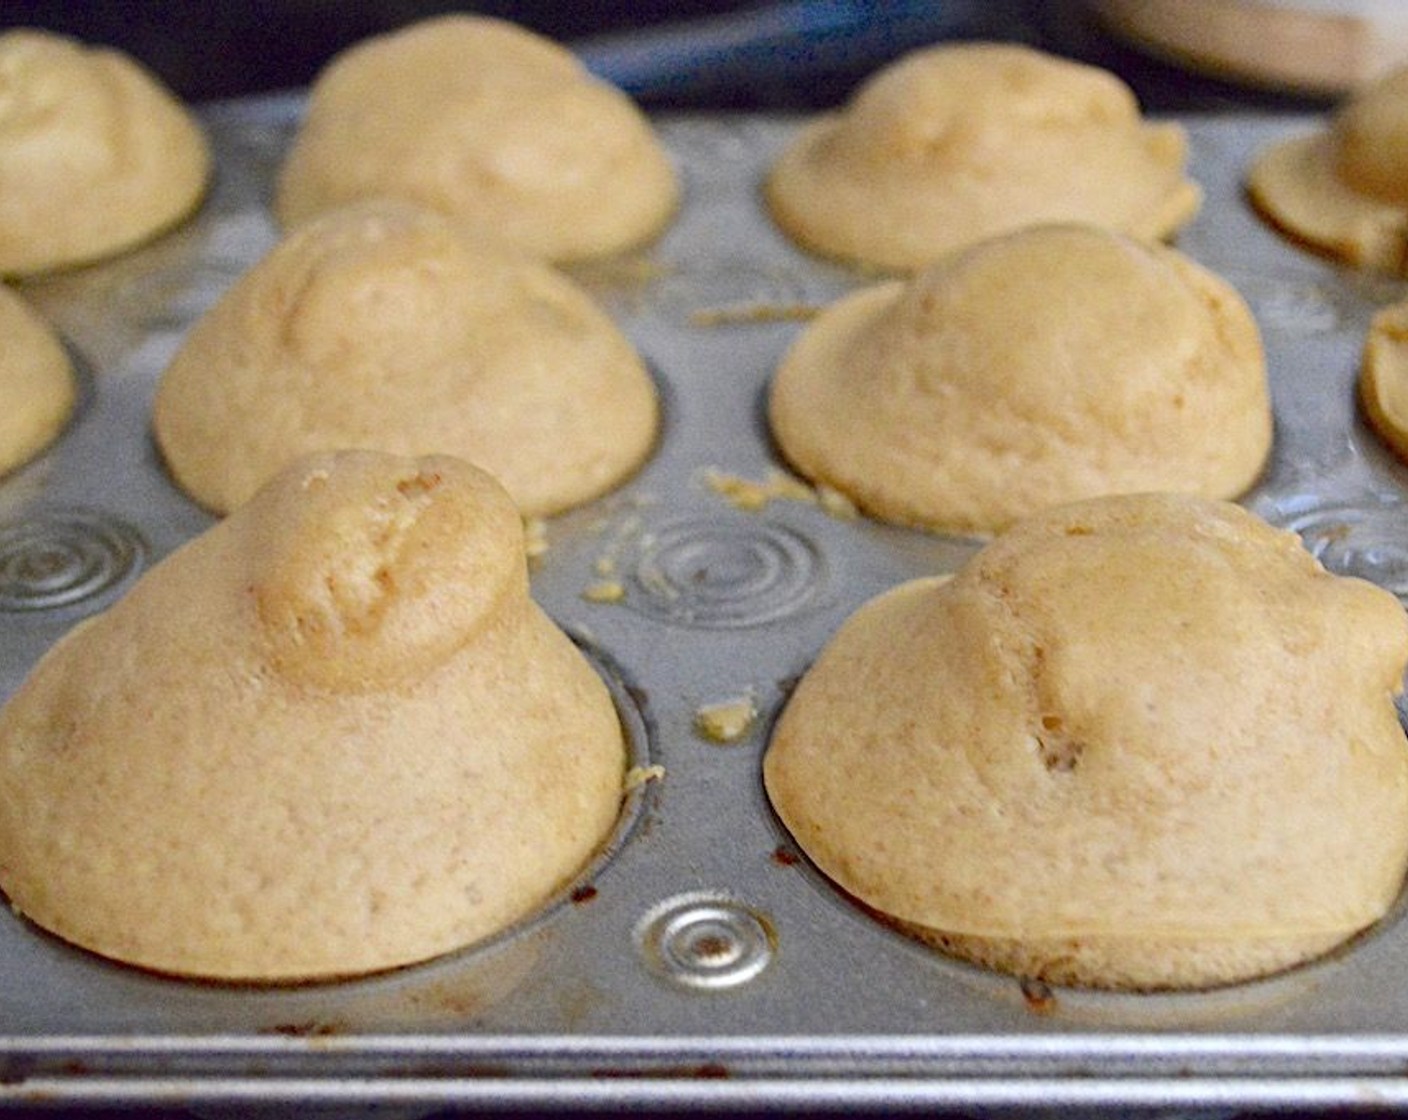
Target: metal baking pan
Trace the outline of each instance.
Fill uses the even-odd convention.
[[[686,205],[666,237],[638,258],[575,271],[635,341],[658,377],[667,409],[662,446],[641,474],[616,494],[546,524],[546,551],[533,563],[534,594],[612,678],[641,766],[661,768],[636,791],[616,846],[545,913],[495,940],[428,964],[358,981],[279,989],[207,985],[149,975],[76,950],[7,913],[0,916],[0,1104],[177,1104],[198,1107],[510,1106],[752,1108],[1037,1107],[1070,1111],[1408,1103],[1408,933],[1400,912],[1330,958],[1270,979],[1200,994],[1116,995],[1033,987],[948,960],[877,924],[816,874],[772,815],[760,784],[760,760],[772,720],[792,684],[845,616],[871,596],[905,578],[955,569],[978,545],[848,518],[773,480],[779,465],[761,414],[764,387],[807,310],[866,281],[790,247],[759,205],[759,177],[800,122],[772,117],[669,117],[658,122],[686,180]],[[41,653],[70,625],[114,600],[143,569],[211,523],[163,474],[147,426],[154,385],[187,326],[277,237],[267,208],[275,171],[303,107],[296,94],[206,106],[220,172],[212,196],[194,222],[123,259],[24,286],[78,355],[85,383],[79,415],[53,450],[0,485],[0,695],[9,696]],[[1296,528],[1329,565],[1408,594],[1408,474],[1359,419],[1352,385],[1371,310],[1403,293],[1399,283],[1348,274],[1281,241],[1245,205],[1239,177],[1260,144],[1319,123],[1302,117],[1216,117],[1186,120],[1206,206],[1179,246],[1235,284],[1252,304],[1267,345],[1276,417],[1275,458],[1245,504],[1272,522]],[[732,730],[705,726],[713,705],[757,715]]]

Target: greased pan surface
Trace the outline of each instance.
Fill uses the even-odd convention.
[[[666,414],[662,443],[644,471],[621,491],[546,525],[546,550],[533,563],[533,593],[611,678],[644,775],[611,851],[544,914],[491,943],[411,969],[358,981],[293,988],[219,987],[156,977],[79,952],[7,913],[0,915],[0,1103],[370,1104],[713,1105],[823,1104],[1078,1107],[1292,1105],[1408,1100],[1408,931],[1399,914],[1332,958],[1266,981],[1195,995],[1124,996],[1032,988],[946,960],[879,925],[815,874],[774,819],[761,789],[759,759],[786,692],[842,620],[869,597],[905,578],[955,569],[978,543],[875,525],[779,485],[761,408],[766,384],[805,312],[867,281],[791,248],[762,211],[758,181],[799,121],[745,116],[665,118],[657,122],[687,184],[683,211],[662,241],[637,257],[574,272],[637,344],[661,385]],[[79,415],[49,454],[0,483],[0,692],[10,695],[39,656],[70,626],[116,599],[142,570],[212,522],[166,478],[149,435],[149,410],[157,379],[188,325],[277,238],[268,210],[274,174],[303,107],[298,96],[215,104],[204,109],[219,163],[215,191],[195,221],[130,257],[23,286],[76,352],[84,381]],[[1242,290],[1266,341],[1276,417],[1275,457],[1245,504],[1275,524],[1297,528],[1330,567],[1408,593],[1408,474],[1362,423],[1353,394],[1358,353],[1372,310],[1402,293],[1396,282],[1353,275],[1288,245],[1255,218],[1241,195],[1240,173],[1263,142],[1317,125],[1310,118],[1191,118],[1192,172],[1208,192],[1205,208],[1177,244]]]

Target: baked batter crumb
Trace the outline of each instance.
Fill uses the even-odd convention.
[[[594,567],[598,574],[607,575],[610,571],[602,571],[605,565],[615,565],[622,553],[638,546],[648,535],[644,530],[643,520],[638,513],[632,512],[617,520],[607,517],[592,525],[592,532],[605,538]],[[639,507],[649,503],[638,501],[632,504]]]
[[[1057,1010],[1057,1000],[1050,986],[1042,981],[1027,978],[1020,981],[1020,990],[1027,1008],[1035,1014],[1044,1015],[1050,1015]]]
[[[646,766],[634,766],[628,769],[625,775],[623,786],[624,792],[629,792],[649,782],[663,780],[666,774],[665,766],[658,764],[654,764]]]
[[[525,519],[524,526],[525,551],[529,560],[536,560],[542,557],[549,549],[548,529],[546,521],[541,518],[534,517]]]
[[[735,507],[746,512],[759,512],[774,500],[789,500],[812,504],[818,504],[818,493],[807,484],[793,475],[775,468],[770,471],[766,479],[760,482],[748,479],[711,467],[704,471],[705,484]]]
[[[625,586],[619,581],[615,580],[603,579],[589,585],[582,591],[582,597],[589,602],[603,604],[618,603],[624,601],[626,594]]]
[[[816,488],[817,499],[823,511],[834,517],[844,520],[853,520],[859,517],[859,510],[853,501],[846,495],[825,484],[818,484]]]
[[[713,742],[723,744],[733,743],[744,737],[751,729],[757,717],[757,707],[751,696],[745,695],[702,706],[695,712],[694,727],[699,734]]]
[[[703,328],[742,324],[757,324],[779,322],[809,321],[819,313],[820,307],[816,304],[804,302],[786,303],[749,303],[696,309],[688,318],[689,325]]]

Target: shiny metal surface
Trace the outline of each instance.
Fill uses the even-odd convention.
[[[688,184],[686,206],[669,234],[641,258],[577,271],[651,362],[667,404],[664,440],[644,472],[618,493],[547,524],[547,551],[534,563],[533,591],[550,613],[619,678],[618,698],[634,727],[642,764],[664,768],[639,790],[639,816],[616,852],[545,914],[506,937],[423,966],[360,981],[286,989],[224,987],[168,980],[105,962],[0,914],[0,1103],[395,1104],[426,1110],[444,1105],[986,1107],[1119,1110],[1408,1102],[1408,934],[1399,914],[1331,959],[1261,982],[1198,995],[1119,996],[1034,988],[948,961],[878,925],[814,873],[769,812],[758,770],[769,727],[790,686],[850,610],[898,580],[957,567],[977,546],[837,515],[769,479],[780,463],[768,440],[760,403],[773,366],[801,327],[796,315],[865,281],[792,249],[759,208],[758,178],[797,122],[745,116],[668,118],[659,123]],[[162,473],[147,427],[156,380],[187,326],[276,239],[267,207],[274,172],[302,105],[295,97],[215,104],[205,111],[221,167],[214,195],[194,223],[119,261],[25,285],[25,292],[65,333],[86,371],[82,412],[54,450],[0,485],[0,692],[7,697],[41,653],[75,622],[112,601],[140,572],[211,522]],[[1297,528],[1330,565],[1408,593],[1408,473],[1362,424],[1352,394],[1359,346],[1373,308],[1403,293],[1399,283],[1349,275],[1284,243],[1251,215],[1240,193],[1240,170],[1260,143],[1314,123],[1292,118],[1192,118],[1193,170],[1209,200],[1180,247],[1239,286],[1257,315],[1267,344],[1277,422],[1275,459],[1245,503],[1272,522]],[[723,737],[700,729],[700,710],[737,703],[757,714]],[[751,509],[725,493],[729,480],[753,482]]]

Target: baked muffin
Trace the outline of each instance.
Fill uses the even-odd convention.
[[[72,414],[77,399],[71,362],[65,349],[48,324],[15,292],[0,284],[0,365],[0,477],[34,458],[55,440]]]
[[[15,908],[43,928],[103,956],[166,973],[241,981],[286,981],[347,976],[424,960],[494,934],[536,909],[599,849],[618,817],[625,766],[623,734],[609,694],[586,660],[529,597],[519,514],[493,479],[462,461],[349,452],[309,457],[280,474],[250,503],[152,568],[116,606],[77,627],[51,650],[0,713],[0,883]]]
[[[1359,378],[1359,396],[1370,424],[1389,447],[1404,460],[1408,460],[1408,300],[1380,309],[1373,317],[1363,350]]]
[[[1169,247],[1146,244],[1093,226],[1063,225],[1031,228],[988,240],[927,268],[908,282],[889,281],[844,297],[809,324],[785,356],[770,387],[769,418],[777,444],[798,472],[840,491],[878,518],[940,531],[985,535],[1047,505],[1115,492],[1177,490],[1224,498],[1242,493],[1258,476],[1272,444],[1272,420],[1260,332],[1243,300],[1227,283]]]
[[[1260,213],[1285,233],[1311,247],[1357,267],[1408,275],[1408,67],[1403,67],[1366,86],[1335,113],[1326,129],[1276,142],[1258,153],[1246,178],[1249,194]]]
[[[652,450],[659,418],[655,388],[638,354],[611,321],[572,281],[543,263],[470,234],[448,218],[406,203],[372,202],[325,214],[288,235],[234,285],[190,330],[162,377],[154,404],[154,433],[174,478],[197,502],[220,514],[240,504],[289,461],[311,451],[363,446],[400,454],[448,453],[465,458],[494,473],[527,515],[552,514],[600,495],[635,471]]]
[[[864,83],[843,110],[821,116],[806,127],[770,169],[765,195],[775,221],[795,242],[819,254],[886,270],[912,271],[972,242],[1041,222],[1086,221],[1145,239],[1165,239],[1193,217],[1200,204],[1201,190],[1185,176],[1186,137],[1179,125],[1143,123],[1133,92],[1113,74],[1017,45],[966,43],[924,48],[902,57]]]
[[[1094,499],[1041,512],[993,542],[950,580],[922,579],[901,585],[864,605],[840,628],[788,701],[766,754],[764,772],[770,800],[805,852],[841,887],[912,935],[971,962],[1046,982],[1120,989],[1196,988],[1246,979],[1312,959],[1376,922],[1396,898],[1408,859],[1408,747],[1393,703],[1408,656],[1408,620],[1394,596],[1367,582],[1327,574],[1290,533],[1274,530],[1238,506],[1187,496],[1146,494]]]
[[[457,14],[432,18],[355,45],[336,57],[315,80],[306,117],[277,180],[276,213],[286,227],[351,201],[380,196],[404,198],[478,224],[535,255],[559,262],[601,257],[640,245],[656,236],[674,214],[680,193],[674,168],[643,115],[621,91],[593,77],[568,50],[525,29],[496,19]]]
[[[63,36],[40,30],[20,29],[0,34],[0,275],[30,274],[97,260],[132,248],[179,222],[195,209],[205,191],[212,167],[208,147],[200,126],[190,112],[134,59],[114,49],[90,48]]]

